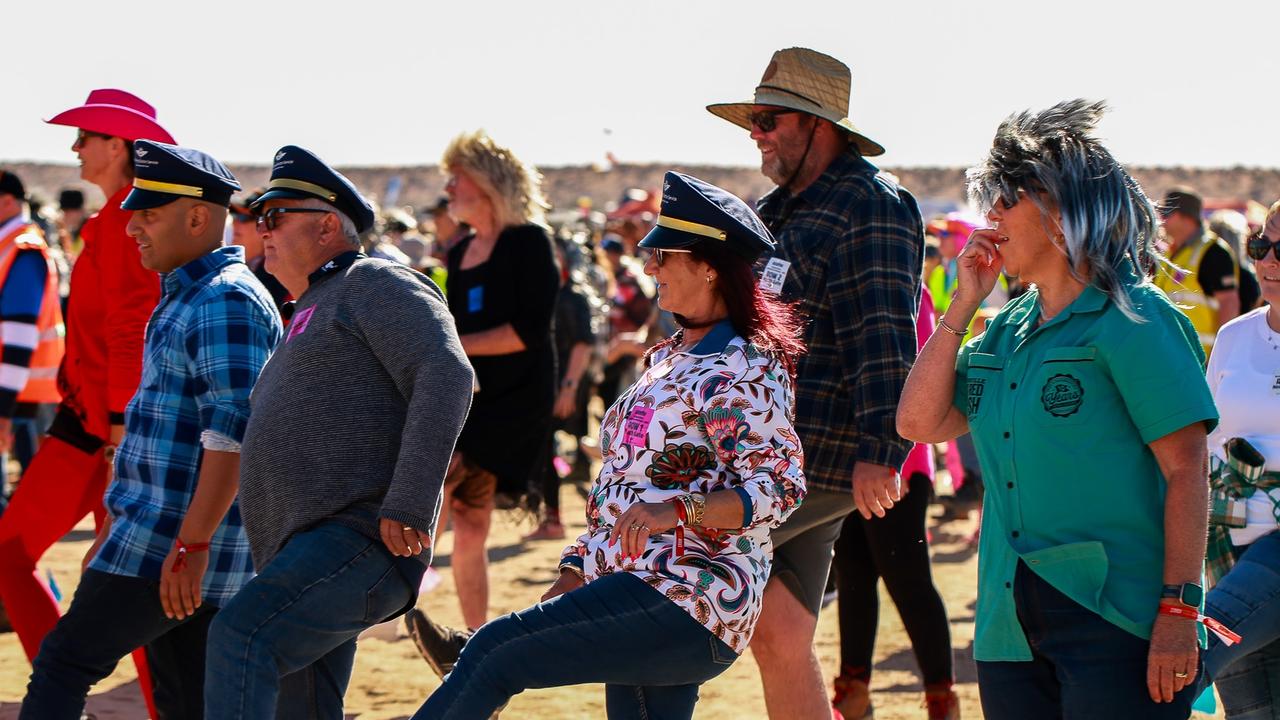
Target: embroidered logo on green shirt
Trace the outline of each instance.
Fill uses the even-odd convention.
[[[1065,374],[1056,374],[1049,378],[1042,391],[1042,404],[1045,411],[1056,417],[1067,417],[1076,413],[1081,407],[1083,402],[1084,390],[1078,379],[1071,375]]]

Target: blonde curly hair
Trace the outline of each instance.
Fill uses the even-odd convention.
[[[545,212],[549,208],[541,191],[542,175],[533,165],[521,161],[510,149],[498,144],[481,128],[473,132],[464,132],[453,139],[445,150],[441,162],[442,169],[449,174],[461,169],[477,184],[490,200],[498,228],[524,224],[534,224],[546,227]]]

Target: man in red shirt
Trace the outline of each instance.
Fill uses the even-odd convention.
[[[81,229],[84,247],[73,268],[67,311],[66,353],[57,379],[62,398],[54,423],[0,519],[0,597],[29,660],[34,659],[44,637],[61,615],[52,593],[37,573],[36,564],[45,551],[91,511],[99,527],[104,516],[103,499],[115,448],[123,436],[123,412],[140,383],[144,329],[160,295],[159,276],[142,267],[137,243],[124,232],[131,214],[119,207],[133,181],[133,140],[146,139],[175,143],[171,135],[156,121],[154,108],[130,93],[111,89],[93,90],[85,104],[52,117],[47,123],[78,128],[72,148],[80,160],[81,178],[98,186],[108,201]],[[141,649],[134,654],[144,689],[149,685]],[[86,559],[97,551],[97,541]]]

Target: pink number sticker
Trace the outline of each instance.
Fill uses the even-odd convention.
[[[315,310],[315,306],[311,306],[297,313],[292,320],[289,327],[289,331],[286,342],[292,340],[295,336],[300,334],[305,331]]]
[[[646,444],[647,432],[654,415],[653,409],[646,406],[636,406],[629,414],[624,425],[624,442],[629,445],[636,446],[642,446]]]

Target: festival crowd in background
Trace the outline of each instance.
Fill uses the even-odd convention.
[[[743,712],[778,718],[869,718],[880,579],[901,616],[920,670],[927,718],[959,719],[947,606],[931,577],[927,509],[940,502],[950,518],[980,512],[975,654],[983,714],[989,718],[1184,717],[1212,681],[1230,718],[1280,718],[1280,263],[1280,202],[1249,215],[1179,186],[1154,203],[1093,133],[1106,106],[1079,100],[1008,116],[967,181],[973,209],[926,217],[910,190],[869,161],[885,150],[849,120],[850,71],[840,60],[806,48],[775,52],[752,98],[706,108],[749,134],[774,190],[751,200],[674,170],[659,188],[632,188],[603,211],[551,211],[537,170],[484,131],[462,132],[442,152],[445,193],[431,208],[382,207],[308,148],[280,147],[266,186],[246,189],[208,150],[183,147],[146,101],[120,89],[93,89],[86,102],[45,121],[72,129],[81,175],[107,199],[94,213],[75,188],[43,208],[13,171],[0,169],[0,592],[5,618],[34,667],[21,718],[81,718],[88,690],[132,654],[152,718],[339,718],[360,632],[401,616],[425,662],[443,681],[414,718],[491,718],[523,689],[603,683],[609,718],[691,718],[699,692],[749,647],[759,667],[766,707]],[[556,583],[521,612],[489,618],[488,537],[496,511],[531,517],[525,542],[564,540]],[[88,514],[98,531],[66,615],[37,565],[46,551]],[[452,574],[465,629],[434,622],[432,550],[444,532],[453,532]],[[840,674],[824,678],[813,647],[818,615],[834,596],[838,602]],[[586,533],[569,537],[559,498],[574,488],[586,497]]]

